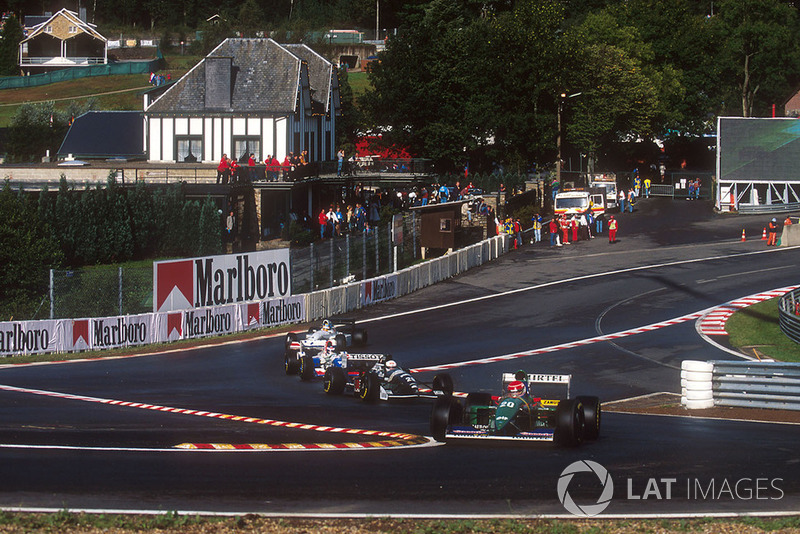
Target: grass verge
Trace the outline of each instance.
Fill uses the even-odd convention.
[[[723,533],[734,532],[744,534],[769,532],[800,533],[800,517],[724,519],[622,520],[586,519],[564,520],[533,519],[527,520],[501,519],[473,520],[424,520],[379,518],[327,520],[323,519],[275,519],[249,515],[231,518],[186,516],[172,512],[158,516],[72,514],[66,510],[53,514],[0,513],[0,534],[31,532],[72,534],[83,533],[131,534],[150,531],[164,534],[258,533],[304,534],[310,532],[342,533],[411,534],[443,533],[450,534],[484,533],[505,534],[527,533],[534,534],[594,534],[627,532],[690,533]]]
[[[746,354],[761,357],[765,356],[778,360],[792,362],[800,362],[800,346],[787,337],[780,329],[779,324],[778,297],[755,304],[736,312],[728,320],[726,324],[726,330],[729,334],[729,340],[732,346]]]

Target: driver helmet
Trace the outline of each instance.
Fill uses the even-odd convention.
[[[520,381],[516,380],[509,383],[507,387],[507,391],[510,396],[514,397],[518,397],[524,394],[525,390],[525,385]]]
[[[396,368],[397,368],[397,364],[395,360],[394,360],[391,359],[386,361],[385,366],[387,370],[392,370]]]
[[[330,331],[332,328],[332,326],[330,320],[326,319],[325,319],[322,324],[322,330],[326,331]]]

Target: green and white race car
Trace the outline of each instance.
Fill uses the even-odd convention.
[[[566,446],[574,446],[599,437],[601,418],[601,406],[598,397],[588,396],[569,397],[571,375],[529,374],[524,371],[502,374],[503,396],[495,396],[483,392],[469,393],[464,400],[451,395],[442,396],[435,401],[430,420],[430,429],[435,440],[442,442],[459,439],[552,442]],[[545,383],[549,387],[566,388],[566,395],[559,399],[545,399],[536,395],[535,387],[545,388]]]

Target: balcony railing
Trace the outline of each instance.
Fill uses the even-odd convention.
[[[107,60],[103,57],[22,57],[20,65],[47,65],[68,66],[85,65],[104,64]]]

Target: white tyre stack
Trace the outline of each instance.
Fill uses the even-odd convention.
[[[704,409],[714,407],[712,383],[713,369],[713,364],[709,362],[705,362],[689,360],[682,361],[681,380],[681,404],[688,409]]]

